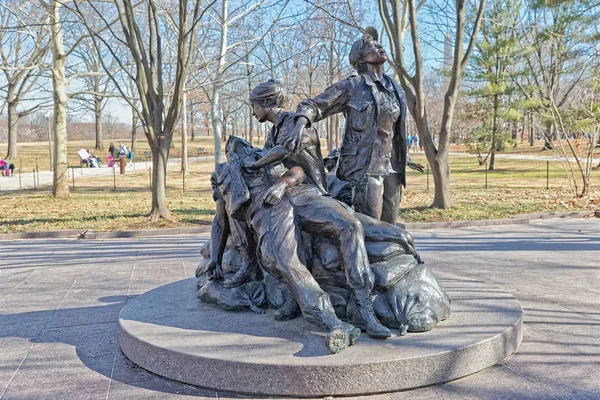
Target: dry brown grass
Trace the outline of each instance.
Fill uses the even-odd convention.
[[[76,175],[75,186],[70,199],[52,199],[49,186],[40,190],[0,194],[0,233],[73,229],[100,231],[194,226],[209,224],[214,213],[214,205],[209,180],[213,165],[212,161],[197,161],[194,157],[190,165],[192,171],[185,179],[185,192],[179,164],[169,164],[168,179],[168,203],[173,216],[171,220],[152,223],[145,217],[150,208],[151,197],[148,170],[144,168],[129,172],[123,176],[116,174],[116,192],[111,170],[104,176],[84,177]],[[546,162],[497,159],[497,170],[488,173],[488,189],[485,188],[485,171],[473,157],[452,157],[451,189],[454,206],[449,210],[429,209],[433,196],[433,180],[429,174],[429,190],[426,175],[411,170],[408,175],[408,188],[404,194],[400,219],[407,221],[437,221],[505,218],[510,215],[524,213],[600,209],[600,171],[594,171],[592,177],[592,191],[588,197],[578,200],[571,194],[564,172],[558,163],[551,163],[549,181],[550,189],[546,191]],[[412,155],[413,161],[425,163],[423,154]]]

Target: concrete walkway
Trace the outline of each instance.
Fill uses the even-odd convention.
[[[191,387],[166,380],[143,371],[124,358],[117,346],[117,316],[124,304],[136,295],[165,284],[192,276],[199,259],[198,248],[207,239],[207,235],[100,240],[53,239],[49,240],[20,240],[0,242],[0,399],[140,399],[236,398],[240,396]],[[578,219],[574,220],[540,220],[527,225],[511,225],[450,230],[413,231],[417,247],[426,263],[435,271],[483,280],[510,292],[520,300],[524,309],[525,331],[524,340],[519,352],[505,362],[477,374],[447,384],[405,392],[367,397],[375,400],[510,399],[600,399],[600,227],[600,219]]]

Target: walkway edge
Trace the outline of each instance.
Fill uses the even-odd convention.
[[[532,214],[525,214],[515,215],[510,218],[491,220],[471,220],[461,221],[439,222],[409,223],[397,223],[402,227],[408,231],[415,230],[442,229],[453,229],[474,227],[507,225],[528,224],[532,221],[540,219],[580,218],[584,218],[595,215],[600,218],[600,213],[592,211],[575,211],[571,212],[540,213]]]
[[[121,231],[100,232],[96,232],[89,230],[69,230],[4,234],[0,234],[0,241],[27,239],[69,238],[88,239],[136,238],[147,237],[166,236],[196,234],[210,234],[211,226],[209,225],[192,228],[175,228]],[[487,226],[512,225],[527,224],[534,220],[543,219],[576,218],[584,218],[592,216],[600,217],[600,211],[575,211],[573,212],[565,212],[530,214],[515,215],[511,218],[492,220],[476,220],[441,222],[405,223],[399,222],[398,225],[408,230],[452,229]]]

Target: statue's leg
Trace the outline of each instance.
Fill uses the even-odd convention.
[[[366,242],[390,242],[399,244],[403,247],[407,254],[417,255],[414,245],[414,241],[411,235],[401,227],[384,222],[359,213],[355,213],[355,217],[360,221],[363,227],[364,236]]]
[[[260,245],[261,257],[263,261],[263,267],[271,274],[287,284],[303,315],[308,321],[325,329],[329,334],[326,340],[326,344],[332,352],[337,353],[347,346],[356,343],[360,334],[360,330],[352,325],[343,322],[336,316],[328,294],[322,290],[310,272],[300,261],[297,255],[297,242],[295,236],[293,221],[278,221],[266,235],[261,238]]]
[[[377,219],[381,219],[383,208],[383,197],[384,191],[383,178],[378,176],[366,176],[361,183],[360,183],[353,188],[353,197],[352,204],[357,212],[370,216]]]
[[[391,336],[391,332],[378,321],[373,310],[370,293],[374,283],[374,276],[369,264],[367,252],[364,245],[364,237],[361,223],[354,217],[354,213],[348,208],[332,198],[308,193],[301,193],[291,199],[295,214],[303,229],[310,234],[326,236],[335,243],[339,244],[347,284],[354,294],[361,319],[360,323],[370,336],[382,338]]]
[[[384,178],[383,187],[383,203],[381,216],[381,220],[391,224],[395,225],[398,216],[402,195],[402,186],[399,173],[393,173]]]

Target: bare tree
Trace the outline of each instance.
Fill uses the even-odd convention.
[[[67,140],[67,103],[68,99],[67,90],[66,65],[67,53],[64,48],[62,24],[60,12],[63,5],[59,0],[49,0],[49,3],[46,4],[49,10],[52,48],[52,81],[54,104],[53,122],[54,142],[53,189],[53,196],[59,198],[65,198],[70,196],[68,177]]]
[[[127,48],[133,62],[135,74],[130,73],[123,64],[121,69],[135,82],[141,107],[138,107],[121,86],[120,82],[101,59],[104,70],[116,85],[123,98],[127,100],[143,122],[144,132],[152,151],[153,162],[152,187],[152,204],[149,218],[154,221],[171,216],[166,199],[166,182],[167,162],[175,127],[178,122],[184,88],[196,38],[196,28],[206,11],[213,5],[215,1],[207,3],[201,0],[193,0],[191,16],[188,10],[189,5],[187,0],[177,0],[177,7],[151,0],[146,0],[135,4],[130,0],[112,0],[122,31],[122,36],[111,27],[111,22],[103,18],[97,6],[102,0],[91,1],[87,3],[103,19],[106,29],[110,34],[108,38],[94,30],[83,18],[82,8],[83,0],[76,0],[74,3],[82,21],[94,39],[95,46],[98,54],[104,46],[115,56],[117,43]],[[165,83],[170,66],[165,54],[163,38],[168,27],[175,28],[176,43],[174,47],[175,57],[175,66],[174,81]]]
[[[379,8],[382,20],[389,39],[394,68],[407,97],[408,108],[416,124],[420,139],[431,168],[435,186],[434,198],[431,207],[446,209],[451,207],[450,186],[450,164],[448,159],[449,143],[454,111],[460,88],[462,75],[475,44],[485,6],[486,0],[475,0],[475,16],[472,24],[467,27],[467,5],[465,0],[457,0],[452,11],[453,24],[455,29],[453,46],[454,50],[447,91],[444,96],[444,106],[441,124],[438,134],[439,145],[436,149],[433,139],[434,135],[429,126],[425,91],[423,81],[423,57],[418,22],[418,13],[426,0],[379,0]],[[415,71],[411,74],[406,62],[404,41],[409,32]],[[449,9],[451,4],[445,4]],[[466,39],[468,43],[465,49]]]
[[[48,68],[46,57],[50,46],[48,31],[47,16],[42,13],[36,3],[29,1],[22,1],[8,0],[0,4],[0,40],[0,68],[7,83],[1,89],[7,107],[8,121],[8,149],[6,159],[17,159],[17,143],[18,139],[17,130],[19,119],[38,110],[47,104],[49,99],[44,99],[40,89],[37,85],[42,74]],[[42,97],[42,101],[32,99],[29,95],[37,91],[36,99]]]
[[[84,70],[74,74],[75,76],[80,77],[83,84],[83,90],[76,93],[71,93],[69,97],[79,101],[85,110],[93,113],[95,122],[95,150],[104,150],[103,139],[103,112],[109,97],[115,97],[109,92],[111,85],[111,81],[102,69],[100,58],[104,59],[109,68],[113,71],[117,70],[116,61],[107,50],[100,54],[95,51],[95,47],[91,38],[86,38],[74,52],[74,56],[80,60]],[[88,16],[88,23],[98,25],[98,21],[91,21]],[[98,31],[100,27],[97,27],[93,30]]]
[[[221,9],[212,16],[213,21],[217,23],[219,27],[218,51],[214,58],[214,64],[211,68],[209,77],[206,81],[212,86],[209,98],[211,107],[211,121],[213,129],[215,152],[215,165],[221,161],[221,143],[223,128],[223,120],[222,109],[220,105],[223,89],[228,81],[225,75],[229,69],[243,62],[246,53],[240,50],[246,48],[248,53],[256,49],[266,35],[278,22],[289,1],[290,0],[259,0],[249,5],[245,3],[231,10],[229,0],[221,0]],[[259,25],[254,27],[254,31],[246,32],[246,37],[232,42],[230,36],[230,30],[238,25],[251,14],[259,12],[266,12],[267,9],[276,9],[274,17],[270,25],[266,27]],[[244,78],[243,72],[235,80]],[[274,6],[279,6],[278,10]]]
[[[182,101],[182,114],[181,112],[182,123],[181,127],[182,133],[181,172],[183,174],[187,174],[188,170],[188,135],[187,112],[187,93],[184,86],[183,90]]]

